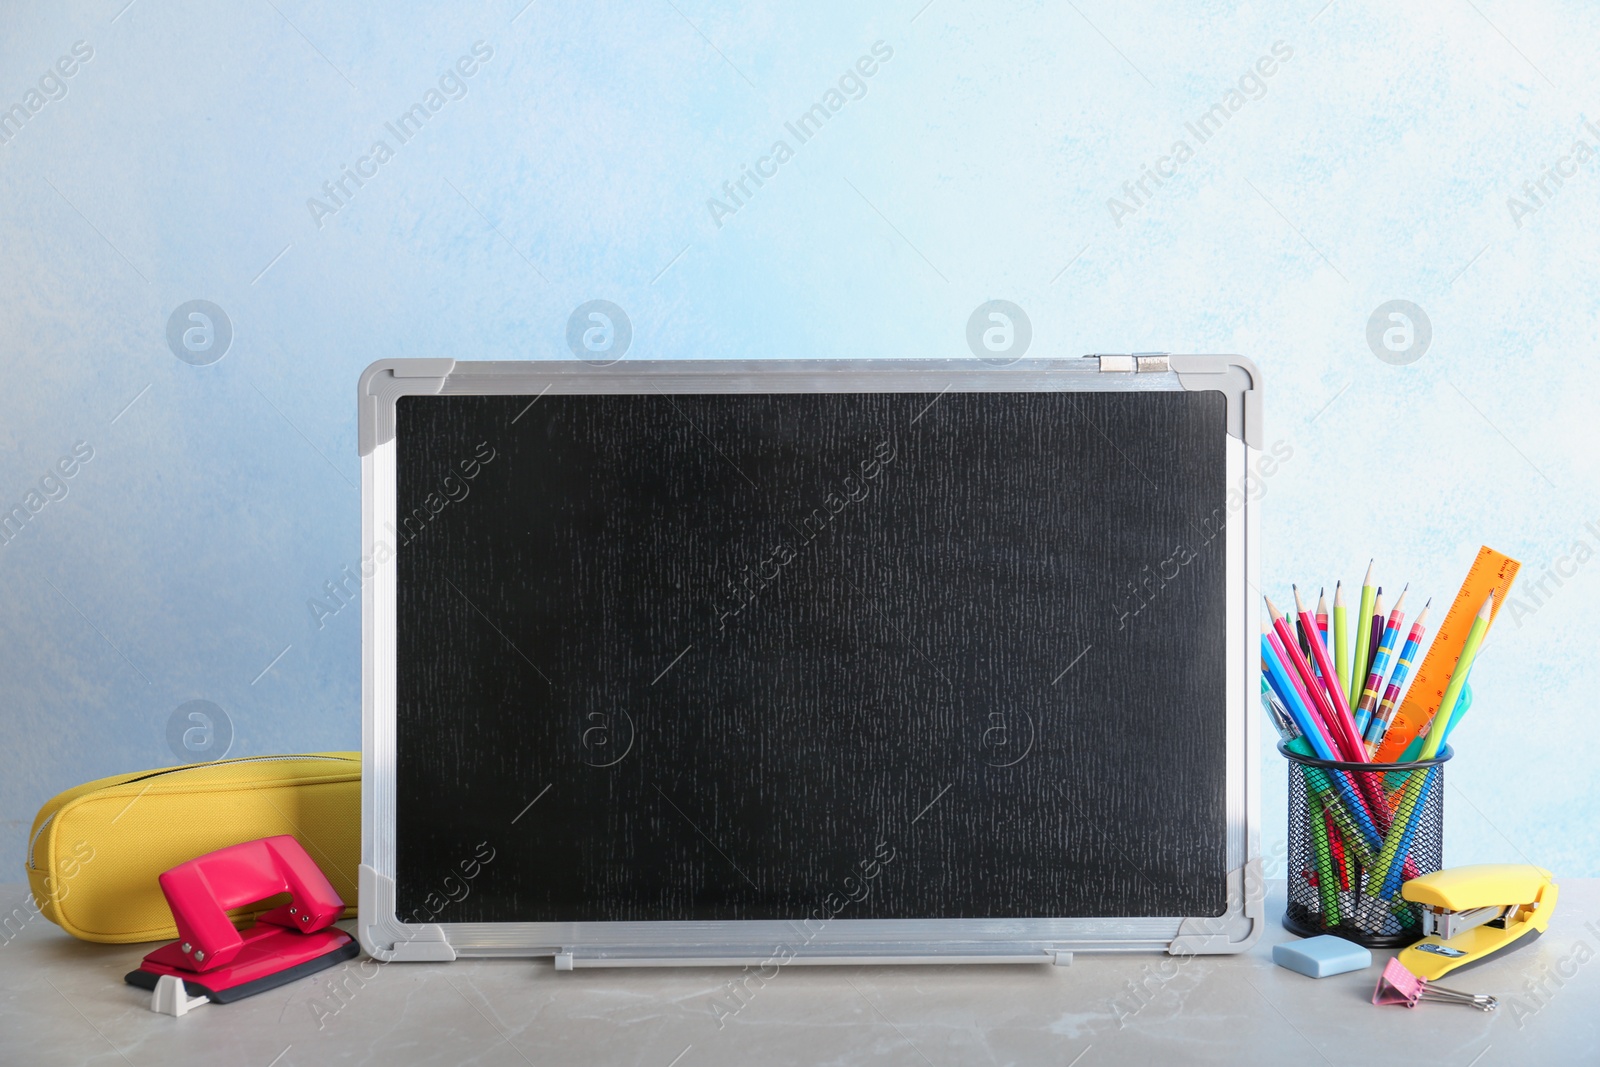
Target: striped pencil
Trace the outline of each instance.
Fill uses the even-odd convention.
[[[1368,725],[1364,742],[1370,755],[1375,755],[1396,713],[1401,693],[1417,654],[1426,629],[1426,619],[1431,598],[1414,622],[1391,675],[1383,697],[1377,710]]]
[[[1410,776],[1378,857],[1368,871],[1369,885],[1379,885],[1378,899],[1389,899],[1397,889],[1403,875],[1395,860],[1400,857],[1411,858],[1406,854],[1420,814],[1439,769],[1434,765],[1422,777],[1414,773]],[[1431,725],[1421,755],[1424,761],[1435,757],[1492,617],[1494,594],[1492,590],[1473,622]]]
[[[1358,684],[1371,672],[1382,637],[1384,626],[1384,613],[1382,597],[1382,587],[1378,587],[1372,615],[1368,623],[1369,635],[1367,661],[1363,670],[1357,673],[1355,680]],[[1352,706],[1359,697],[1352,697]]]
[[[1325,650],[1329,648],[1329,615],[1325,590],[1319,588],[1319,599],[1315,619],[1317,630],[1317,634]],[[1331,680],[1323,676],[1324,685],[1335,684],[1342,684],[1341,680],[1335,679]]]
[[[1388,618],[1387,624],[1378,641],[1372,667],[1365,681],[1354,716],[1357,728],[1364,737],[1370,725],[1372,715],[1380,703],[1385,675],[1399,638],[1399,632],[1404,620],[1403,606],[1408,585],[1402,592]]]

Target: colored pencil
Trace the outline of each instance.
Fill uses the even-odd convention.
[[[1316,758],[1338,762],[1340,756],[1334,741],[1320,717],[1313,698],[1293,669],[1287,666],[1289,659],[1279,634],[1269,631],[1263,634],[1263,658],[1269,662],[1270,678],[1280,698],[1295,716],[1295,721],[1302,735],[1311,742]]]
[[[1342,686],[1348,694],[1351,688],[1351,662],[1348,635],[1347,609],[1342,595],[1342,580],[1336,583],[1333,611],[1333,633],[1338,685]]]
[[[1423,749],[1422,758],[1426,760],[1434,758],[1442,742],[1464,685],[1491,621],[1495,594],[1491,591],[1471,626],[1445,692],[1429,729],[1428,740]]]
[[[1382,839],[1358,798],[1352,801],[1360,818],[1352,816],[1338,793],[1344,791],[1355,797],[1348,783],[1335,773],[1339,786],[1329,781],[1329,772],[1313,767],[1303,767],[1305,781],[1344,835],[1348,847],[1354,851],[1356,861],[1364,865],[1370,864]],[[1273,688],[1267,676],[1272,668],[1264,655],[1261,702],[1286,748],[1298,755],[1317,759],[1317,754],[1296,725],[1295,718]]]
[[[1353,857],[1346,848],[1344,840],[1331,816],[1324,805],[1322,814],[1329,843],[1339,878],[1338,888],[1342,891],[1349,891],[1353,862]]]
[[[1317,636],[1326,650],[1329,646],[1329,617],[1327,601],[1324,590],[1319,589],[1319,599],[1315,619],[1317,630]],[[1321,677],[1325,687],[1334,684],[1342,685],[1342,681],[1335,679],[1330,679],[1321,673],[1320,668],[1318,672]]]
[[[1368,656],[1366,666],[1362,673],[1355,679],[1358,685],[1371,671],[1381,639],[1384,623],[1384,614],[1382,596],[1382,587],[1378,587],[1373,614],[1368,624],[1369,628]],[[1352,698],[1353,704],[1357,698]]]
[[[1303,686],[1299,686],[1287,667],[1281,639],[1276,633],[1263,632],[1261,654],[1271,687],[1293,720],[1299,734],[1288,746],[1301,756],[1338,762],[1340,758],[1311,705]],[[1363,862],[1367,862],[1381,845],[1383,835],[1369,811],[1368,803],[1352,784],[1348,775],[1338,772],[1324,772],[1319,768],[1308,768],[1307,772],[1314,789],[1331,785],[1345,803],[1335,809],[1356,824],[1355,832],[1372,851],[1363,853]]]
[[[1328,832],[1325,808],[1318,798],[1313,796],[1308,801],[1313,850],[1315,859],[1317,888],[1324,916],[1324,925],[1330,928],[1337,927],[1341,921],[1336,873],[1337,861],[1334,856]]]
[[[1396,856],[1404,856],[1407,862],[1414,862],[1408,853],[1429,793],[1440,770],[1439,766],[1430,766],[1421,774],[1412,771],[1412,784],[1408,784],[1402,803],[1379,855],[1368,871],[1368,890],[1376,880],[1379,885],[1377,899],[1387,901],[1396,893],[1403,878],[1413,876],[1394,863]]]
[[[1369,566],[1362,585],[1359,609],[1356,618],[1356,641],[1352,670],[1345,680],[1346,703],[1353,703],[1357,697],[1355,687],[1360,681],[1357,675],[1363,674],[1368,657],[1368,646],[1370,642],[1370,619],[1373,607],[1374,593],[1372,582],[1373,561],[1369,561]]]
[[[1335,865],[1331,851],[1328,829],[1334,818],[1328,810],[1328,804],[1338,805],[1337,799],[1329,795],[1326,778],[1320,769],[1304,767],[1304,779],[1310,795],[1306,800],[1309,811],[1315,869],[1312,873],[1327,926],[1337,926],[1340,920],[1339,905],[1334,876]],[[1299,752],[1310,753],[1294,724],[1293,718],[1278,700],[1265,674],[1271,667],[1264,657],[1261,701],[1264,709],[1286,747],[1300,746]]]
[[[1341,749],[1345,760],[1352,762],[1365,762],[1365,751],[1360,742],[1360,734],[1355,730],[1353,717],[1342,689],[1333,685],[1329,690],[1320,694],[1328,705],[1327,714],[1331,733],[1341,739]],[[1314,643],[1311,649],[1325,673],[1332,677],[1334,671],[1326,649],[1318,643]],[[1314,628],[1314,623],[1305,608],[1296,588],[1292,586],[1297,612],[1310,628]],[[1276,615],[1276,609],[1268,599],[1268,609]]]
[[[1312,638],[1305,623],[1296,620],[1294,627],[1296,632],[1301,653],[1306,657],[1312,668],[1313,675],[1318,678],[1320,685],[1320,674],[1317,670],[1316,664],[1312,658],[1311,643]]]
[[[1273,630],[1278,639],[1273,646],[1290,675],[1302,683],[1301,692],[1338,754],[1321,758],[1343,759],[1343,746],[1326,693],[1311,681],[1312,673],[1304,655],[1300,651],[1298,644],[1285,616],[1267,598],[1266,603],[1272,622]]]
[[[1369,872],[1369,879],[1376,879],[1381,887],[1378,897],[1386,900],[1398,886],[1401,872],[1394,866],[1394,858],[1408,845],[1434,779],[1434,767],[1420,777],[1413,774],[1408,782],[1378,858]],[[1495,594],[1491,592],[1474,620],[1431,725],[1421,755],[1423,761],[1435,758],[1476,655],[1489,626]]]
[[[1323,701],[1318,710],[1327,726],[1329,736],[1344,762],[1366,762],[1366,752],[1359,733],[1355,731],[1353,717],[1340,686],[1332,685],[1321,691],[1309,680],[1309,666],[1298,662],[1295,667],[1307,681],[1307,687],[1313,697]],[[1389,816],[1379,776],[1364,773],[1351,775],[1341,773],[1337,776],[1342,780],[1353,778],[1355,791],[1363,798],[1372,820],[1381,834],[1386,834],[1390,828]],[[1332,678],[1334,670],[1325,647],[1315,642],[1312,648],[1326,674]],[[1266,603],[1275,625],[1287,632],[1287,622],[1268,597]],[[1309,616],[1296,588],[1292,586],[1298,612],[1309,621]],[[1299,650],[1291,649],[1291,654]]]
[[[1326,690],[1313,694],[1325,701],[1323,712],[1328,723],[1330,735],[1339,739],[1338,748],[1342,752],[1343,761],[1359,763],[1366,761],[1366,752],[1340,685],[1330,685]],[[1373,820],[1381,832],[1387,833],[1389,812],[1385,804],[1382,785],[1377,776],[1368,774],[1354,774],[1355,790],[1364,798]],[[1326,676],[1333,677],[1334,669],[1326,648],[1319,641],[1311,646]],[[1292,586],[1297,611],[1309,625],[1313,625],[1296,587]],[[1275,625],[1286,625],[1271,601],[1267,599],[1268,610],[1275,616]],[[1299,663],[1296,668],[1307,674],[1309,667]]]
[[[1373,711],[1377,708],[1382,696],[1384,679],[1398,639],[1399,631],[1404,619],[1403,607],[1407,588],[1403,590],[1388,618],[1387,623],[1377,643],[1372,667],[1364,683],[1358,705],[1354,714],[1355,722],[1364,739],[1369,727]]]
[[[1411,666],[1417,654],[1426,628],[1425,624],[1428,610],[1431,603],[1431,598],[1414,622],[1387,684],[1386,690],[1377,711],[1368,726],[1365,742],[1369,755],[1375,754],[1384,737],[1395,714],[1402,690],[1408,678]]]

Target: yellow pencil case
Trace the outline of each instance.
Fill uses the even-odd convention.
[[[177,933],[157,877],[167,869],[219,848],[263,837],[290,834],[303,845],[347,904],[345,918],[355,916],[360,845],[360,754],[355,751],[239,758],[121,775],[96,780],[58,794],[39,811],[32,828],[26,866],[31,889],[41,914],[77,938],[106,944],[172,939]],[[277,897],[229,913],[237,921],[247,920],[277,904]]]

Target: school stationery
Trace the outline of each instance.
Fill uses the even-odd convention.
[[[1386,836],[1384,846],[1374,867],[1372,878],[1383,885],[1378,898],[1387,899],[1397,887],[1402,872],[1392,865],[1395,855],[1404,855],[1420,809],[1418,805],[1423,795],[1434,786],[1434,773],[1418,779],[1414,776],[1406,785],[1394,820]],[[1495,598],[1492,591],[1483,604],[1469,631],[1420,755],[1421,760],[1431,760],[1439,750],[1457,702],[1489,625]]]
[[[1309,665],[1296,649],[1287,649],[1294,667],[1306,682],[1321,715],[1336,743],[1336,747],[1345,759],[1361,759],[1359,741],[1348,705],[1344,703],[1342,690],[1336,686],[1324,687],[1315,683],[1315,678]],[[1332,666],[1325,649],[1315,642],[1311,645],[1313,655],[1329,676],[1333,674]],[[1288,632],[1285,618],[1267,597],[1266,605],[1281,636]],[[1309,621],[1309,615],[1306,611],[1297,590],[1293,590],[1297,611],[1304,621]]]
[[[1398,959],[1411,971],[1430,982],[1454,970],[1530,943],[1547,929],[1560,893],[1549,871],[1532,865],[1485,864],[1457,867],[1426,874],[1405,882],[1401,891],[1405,899],[1421,906],[1424,939],[1402,951]]]
[[[1370,950],[1354,943],[1331,935],[1321,935],[1296,941],[1273,945],[1273,960],[1277,965],[1312,978],[1323,978],[1363,969],[1371,965],[1372,957]]]
[[[1347,611],[1342,592],[1342,581],[1336,583],[1336,587],[1332,620],[1334,649],[1338,683],[1348,694],[1351,689],[1351,658],[1348,637]]]
[[[1369,636],[1366,666],[1356,680],[1358,684],[1373,668],[1382,634],[1384,617],[1382,588],[1379,586],[1374,603],[1373,612],[1368,624]]]
[[[1477,611],[1491,592],[1499,591],[1490,619],[1491,624],[1505,598],[1520,566],[1519,562],[1486,546],[1480,548],[1468,573],[1436,633],[1373,758],[1380,762],[1392,762],[1402,754],[1413,738],[1427,731],[1439,706]]]
[[[1358,611],[1355,622],[1356,640],[1352,670],[1346,685],[1347,702],[1354,704],[1359,695],[1356,689],[1365,675],[1370,641],[1370,621],[1373,611],[1375,595],[1372,579],[1374,560],[1369,560],[1369,566],[1362,584]]]
[[[1370,863],[1375,850],[1381,845],[1382,835],[1373,824],[1364,801],[1352,787],[1347,775],[1331,774],[1309,767],[1306,771],[1306,781],[1324,812],[1334,821],[1361,863]],[[1262,703],[1287,750],[1299,756],[1314,757],[1331,750],[1325,738],[1312,733],[1321,743],[1315,747],[1302,733],[1299,723],[1311,721],[1302,701],[1290,700],[1296,710],[1292,711],[1263,677]],[[1263,647],[1263,670],[1280,677],[1285,673],[1279,663],[1267,660],[1271,651]],[[1313,833],[1319,830],[1313,821]]]
[[[1404,618],[1403,605],[1407,591],[1403,590],[1388,618],[1387,624],[1375,645],[1372,666],[1364,684],[1355,713],[1355,723],[1359,732],[1365,737],[1374,711],[1378,707],[1384,687],[1384,678],[1398,638],[1398,632]],[[1381,596],[1379,602],[1381,616]]]
[[[126,983],[152,992],[151,1010],[178,1016],[207,1002],[228,1003],[278,987],[359,955],[359,946],[350,935],[331,926],[344,914],[345,904],[303,847],[291,836],[284,835],[234,844],[185,862],[160,875],[159,881],[175,923],[179,939],[146,955],[139,968],[125,975]],[[282,897],[288,898],[257,917],[254,925],[240,932],[229,919],[229,912],[244,905]]]
[[[283,834],[293,835],[313,854],[344,900],[355,901],[360,850],[361,754],[355,751],[234,758],[110,776],[66,790],[42,806],[33,824],[26,861],[30,887],[42,915],[79,939],[114,944],[170,939],[176,935],[172,914],[158,883],[160,873],[198,855],[247,840]],[[231,915],[236,922],[251,919],[266,908],[247,904]]]
[[[1365,743],[1370,757],[1376,753],[1389,727],[1401,693],[1425,632],[1426,617],[1431,601],[1431,597],[1414,622],[1386,687],[1384,697],[1369,723]]]
[[[1324,591],[1319,590],[1319,597],[1315,617],[1320,638],[1325,648],[1328,648],[1330,621],[1327,600]]]
[[[1422,753],[1424,759],[1431,758],[1441,745],[1476,656],[1489,627],[1495,603],[1495,594],[1490,592],[1469,631],[1447,687],[1432,721]]]
[[[1258,685],[1245,669],[1260,636],[1252,596],[1261,433],[1259,374],[1242,358],[1149,355],[1020,360],[1003,367],[972,359],[635,361],[383,360],[357,384],[363,493],[363,827],[359,938],[378,960],[450,960],[462,955],[549,956],[560,967],[801,962],[1047,962],[1092,950],[1241,951],[1263,920],[1257,819]],[[1119,744],[1110,709],[1139,724],[1137,744]],[[460,893],[463,862],[483,869]]]
[[[1472,994],[1436,986],[1408,969],[1398,957],[1389,961],[1380,977],[1372,999],[1374,1005],[1403,1005],[1413,1009],[1423,1000],[1469,1006],[1485,1012],[1494,1012],[1498,1006],[1498,999],[1492,995]]]

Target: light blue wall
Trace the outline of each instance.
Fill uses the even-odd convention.
[[[1034,354],[1154,350],[1243,352],[1268,375],[1268,436],[1294,453],[1266,485],[1263,557],[1268,590],[1355,579],[1375,554],[1383,583],[1447,601],[1480,542],[1513,553],[1537,576],[1581,542],[1600,550],[1595,385],[1600,298],[1600,161],[1588,161],[1535,204],[1521,189],[1599,133],[1582,126],[1599,67],[1600,12],[1587,5],[1482,0],[1402,13],[1374,0],[1181,4],[906,2],[739,6],[690,0],[574,5],[547,0],[340,12],[303,1],[102,0],[91,5],[11,4],[0,20],[0,105],[17,104],[79,40],[94,52],[0,149],[1,504],[13,507],[80,441],[94,454],[0,553],[0,688],[7,769],[0,781],[6,880],[16,878],[31,815],[55,791],[100,775],[170,763],[168,717],[187,700],[213,701],[232,721],[234,755],[359,745],[359,611],[315,622],[306,602],[360,555],[353,383],[380,356],[563,359],[567,314],[587,299],[614,300],[633,321],[631,357],[964,355],[967,315],[989,298],[1014,300],[1032,318]],[[1590,560],[1493,631],[1449,778],[1449,860],[1528,859],[1570,875],[1600,875],[1594,712],[1597,564]],[[1409,366],[1380,361],[1365,339],[1369,315],[1389,299],[1413,300],[1432,322],[1432,345]],[[222,306],[235,334],[221,361],[194,367],[168,350],[167,318],[195,298]],[[784,130],[879,40],[894,53],[808,144]],[[480,40],[494,52],[408,144],[384,129]],[[1278,43],[1292,53],[1204,144],[1187,128]],[[718,226],[706,201],[782,137],[795,156]],[[382,137],[394,155],[320,227],[306,202]],[[1140,205],[1121,191],[1182,139],[1194,154]],[[1266,754],[1266,849],[1281,848],[1283,768]],[[1514,219],[1508,196],[1537,208]]]

